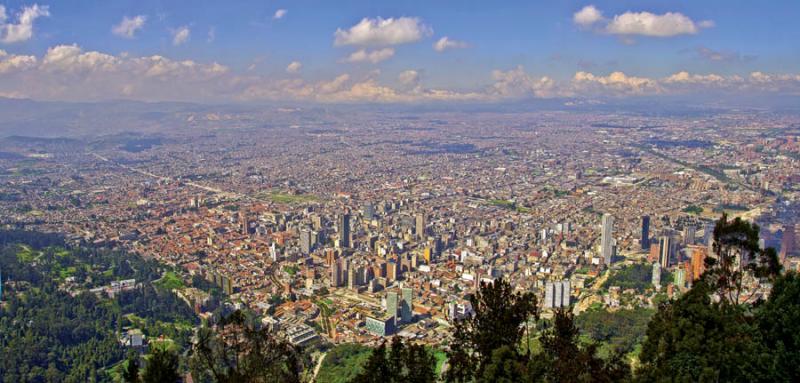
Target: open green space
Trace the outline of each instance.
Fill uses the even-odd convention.
[[[336,346],[328,352],[320,368],[316,381],[318,383],[344,383],[349,382],[360,373],[364,364],[372,353],[372,349],[366,346],[355,344],[342,344]]]

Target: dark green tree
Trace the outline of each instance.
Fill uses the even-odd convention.
[[[169,350],[165,347],[157,347],[153,346],[148,356],[146,367],[142,375],[142,381],[145,383],[172,383],[176,382],[181,378],[178,371],[179,363],[179,356],[173,351]]]
[[[351,382],[356,383],[431,383],[436,381],[435,367],[436,361],[433,355],[425,346],[403,342],[400,337],[394,337],[387,353],[386,344],[383,343],[373,350],[362,370]]]
[[[495,350],[503,346],[515,346],[519,344],[527,328],[526,324],[530,318],[538,319],[538,313],[535,294],[528,292],[522,293],[513,291],[513,287],[505,280],[499,279],[493,283],[481,283],[480,287],[470,299],[474,314],[455,325],[452,341],[448,351],[449,368],[445,375],[445,380],[452,382],[463,382],[470,381],[483,374],[483,369]]]
[[[386,383],[390,382],[392,378],[386,354],[386,347],[385,342],[383,342],[371,352],[370,356],[362,368],[362,371],[351,381],[354,383]]]
[[[246,315],[239,310],[217,323],[216,329],[202,328],[198,331],[197,340],[193,348],[190,363],[193,375],[199,377],[206,377],[215,382],[221,383],[248,382],[257,383],[280,382],[299,382],[304,366],[304,360],[301,351],[282,339],[278,339],[266,329],[256,329],[248,325]]]
[[[716,289],[701,280],[688,292],[675,301],[663,303],[649,324],[640,357],[642,365],[637,371],[637,379],[644,382],[676,381],[707,382],[772,382],[771,373],[768,368],[772,363],[772,358],[769,351],[761,341],[761,336],[753,318],[747,315],[743,307],[720,302],[715,304],[710,297]]]
[[[775,374],[775,381],[796,382],[800,381],[800,276],[794,272],[790,272],[776,279],[769,297],[757,310],[758,325],[767,348],[772,351],[773,370]]]
[[[614,353],[606,361],[597,355],[597,344],[592,343],[582,347],[579,338],[580,333],[575,323],[574,315],[564,307],[555,311],[552,326],[545,330],[540,338],[542,350],[539,354],[533,356],[529,372],[529,381],[582,382],[616,382],[626,380],[630,375],[630,370],[621,353]]]
[[[127,365],[125,369],[122,373],[122,377],[125,383],[137,383],[139,380],[139,361],[137,353],[133,352],[129,352],[127,359]]]

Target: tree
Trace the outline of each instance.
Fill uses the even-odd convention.
[[[617,382],[626,379],[630,374],[630,370],[621,353],[616,352],[607,360],[600,358],[597,354],[598,345],[594,343],[581,347],[579,337],[580,333],[575,323],[574,315],[564,307],[555,311],[553,326],[544,331],[540,339],[542,351],[532,358],[536,360],[533,364],[539,368],[530,368],[530,381],[596,382]]]
[[[159,347],[153,346],[147,360],[147,364],[142,377],[143,383],[173,383],[179,380],[180,376],[178,372],[179,361],[177,353],[169,350],[165,347]]]
[[[283,340],[275,337],[266,329],[255,329],[247,325],[247,320],[244,313],[238,310],[217,323],[216,329],[203,328],[198,331],[198,340],[194,345],[190,359],[193,374],[209,378],[217,383],[238,382],[299,382],[304,366],[304,361],[300,350]]]
[[[373,350],[362,370],[351,382],[356,383],[431,383],[436,381],[435,367],[436,361],[433,355],[425,346],[416,344],[405,344],[400,337],[394,337],[388,351],[388,356],[385,342]]]
[[[137,383],[139,380],[139,365],[138,356],[134,351],[128,354],[126,369],[123,370],[122,375],[124,382],[129,383]]]
[[[354,383],[386,383],[391,381],[391,377],[389,365],[386,355],[386,347],[385,342],[383,342],[371,352],[370,356],[364,365],[361,372],[351,381]]]
[[[800,276],[794,272],[790,272],[776,279],[769,297],[765,303],[757,308],[756,316],[761,334],[767,348],[772,350],[775,376],[775,381],[800,382]]]
[[[716,289],[701,279],[692,289],[675,301],[662,303],[648,326],[640,357],[642,365],[637,371],[637,379],[644,382],[673,381],[714,382],[763,382],[772,381],[769,369],[772,358],[768,350],[761,341],[761,337],[752,317],[746,315],[742,307],[721,302],[715,303],[709,298]]]
[[[707,257],[705,261],[706,271],[703,276],[714,289],[722,302],[734,305],[743,303],[740,299],[744,286],[743,282],[748,273],[752,276],[758,278],[773,278],[779,274],[781,269],[776,252],[771,248],[763,249],[759,248],[759,226],[737,217],[730,222],[724,213],[714,227],[714,257]]]
[[[470,299],[474,314],[460,322],[456,323],[452,341],[447,352],[450,366],[445,375],[446,380],[452,382],[466,382],[482,375],[484,366],[492,357],[493,351],[503,346],[517,346],[527,329],[525,325],[531,317],[538,320],[538,312],[535,295],[529,292],[523,293],[514,293],[511,285],[501,278],[493,283],[481,283],[480,287]]]

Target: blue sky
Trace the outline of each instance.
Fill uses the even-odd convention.
[[[0,17],[0,47],[7,61],[12,57],[32,57],[36,64],[4,71],[0,61],[0,95],[42,98],[65,98],[57,92],[27,91],[19,84],[52,74],[55,69],[44,70],[45,56],[52,47],[78,45],[81,54],[96,52],[122,60],[157,55],[175,62],[190,60],[198,65],[220,64],[226,73],[215,81],[237,82],[242,89],[225,88],[226,98],[237,99],[247,86],[272,88],[258,97],[274,98],[284,86],[292,86],[289,98],[302,98],[308,91],[296,88],[306,86],[314,93],[343,74],[348,77],[339,88],[351,91],[355,85],[370,82],[369,98],[392,90],[391,101],[412,101],[433,91],[457,92],[453,99],[481,98],[485,93],[501,93],[514,86],[511,96],[632,96],[643,89],[626,90],[628,76],[655,82],[633,81],[655,93],[674,92],[663,79],[684,71],[690,75],[682,85],[717,84],[717,90],[741,89],[762,90],[749,83],[753,72],[768,74],[770,84],[780,79],[780,92],[794,93],[800,64],[800,31],[795,19],[800,12],[799,1],[574,1],[552,2],[528,1],[246,1],[224,2],[139,0],[94,2],[68,1],[33,2],[16,0],[2,3],[6,17]],[[129,81],[121,97],[147,98],[156,92],[153,81],[132,82],[119,72],[130,69],[131,63],[111,76],[116,81]],[[12,36],[8,25],[22,24],[20,13],[36,4],[41,9],[30,25],[31,35]],[[364,20],[374,23],[349,43],[335,44],[337,30],[346,33]],[[387,33],[412,33],[404,38],[367,43],[370,34],[381,35],[380,20],[388,21]],[[70,97],[92,99],[115,96],[114,91],[87,90],[81,95],[84,84],[78,84]],[[126,34],[112,32],[124,19],[138,17],[144,22]],[[593,74],[579,90],[574,84],[578,71]],[[441,52],[434,49],[434,44],[445,36],[453,43]],[[578,21],[576,14],[590,6],[596,16]],[[217,84],[205,84],[208,95],[216,93]],[[191,87],[184,96],[175,93],[174,98],[192,99]],[[702,76],[720,75],[726,83]],[[176,36],[182,29],[186,38],[176,42]],[[286,10],[280,19],[275,17],[277,10]],[[627,77],[608,77],[617,71]],[[498,77],[506,80],[498,90]],[[286,71],[293,61],[297,70]],[[209,80],[183,77],[187,81]],[[74,74],[74,68],[59,68]]]

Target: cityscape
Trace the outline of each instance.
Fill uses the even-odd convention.
[[[458,360],[459,331],[479,331],[476,318],[492,318],[491,289],[505,286],[534,304],[513,330],[525,371],[534,374],[532,350],[558,356],[546,340],[564,317],[574,322],[581,339],[570,356],[589,349],[608,365],[582,381],[662,381],[654,347],[658,318],[709,287],[707,307],[730,305],[751,322],[778,301],[794,341],[763,345],[765,358],[782,362],[775,375],[704,365],[700,372],[668,372],[669,381],[795,381],[798,361],[796,286],[780,301],[772,287],[795,283],[800,267],[800,123],[798,75],[736,74],[735,67],[785,60],[786,69],[797,71],[797,49],[785,47],[783,40],[799,34],[796,26],[774,26],[774,56],[711,59],[718,65],[736,60],[725,74],[700,77],[682,71],[659,80],[612,74],[607,78],[580,70],[570,81],[533,79],[520,69],[494,73],[494,85],[477,91],[432,89],[418,83],[422,70],[400,73],[400,88],[379,86],[377,65],[395,54],[395,45],[431,39],[435,54],[467,54],[473,43],[442,37],[418,18],[366,18],[334,33],[333,49],[358,48],[346,60],[372,62],[376,78],[348,85],[295,80],[243,88],[245,94],[269,97],[242,101],[223,94],[254,75],[232,75],[222,65],[137,57],[141,44],[130,54],[50,47],[37,58],[33,25],[56,16],[59,6],[0,5],[0,41],[31,41],[0,49],[0,216],[0,299],[3,355],[21,346],[19,338],[52,337],[64,327],[39,327],[33,302],[61,301],[56,315],[71,319],[69,306],[109,307],[103,336],[72,330],[60,337],[61,348],[83,336],[93,339],[86,358],[36,356],[28,366],[1,364],[0,381],[130,381],[130,366],[143,366],[142,381],[532,381],[496,374],[477,344],[470,365]],[[710,10],[681,6],[698,14],[694,21],[681,13],[647,12],[604,16],[599,6],[581,4],[562,16],[582,38],[612,39],[617,51],[643,49],[646,39],[695,38],[726,28],[722,21],[701,20]],[[207,329],[223,347],[241,340],[225,330],[241,314],[251,330],[301,357],[296,377],[284,366],[259,377],[222,379],[215,369],[195,366]],[[430,378],[415,377],[413,363],[367,379],[375,355],[393,342],[433,359]],[[132,16],[140,7],[118,4],[129,12],[111,34],[123,42],[144,43],[151,28],[173,16]],[[172,30],[167,46],[184,50],[198,39],[225,39],[223,24],[202,33],[203,21]],[[174,78],[146,79],[118,96],[102,85],[139,72],[138,64],[173,72]],[[175,355],[175,377],[154,378],[161,343]],[[272,5],[263,16],[271,25],[291,21],[297,12]],[[543,381],[573,381],[557,369],[541,371]],[[630,16],[655,20],[640,27],[623,24]],[[623,374],[610,367],[612,355],[620,355]],[[293,76],[303,66],[294,60],[285,70]],[[751,230],[734,240],[726,230]],[[82,69],[51,69],[48,65],[87,66]],[[455,78],[475,68],[453,68]],[[772,4],[788,13],[796,4]]]

